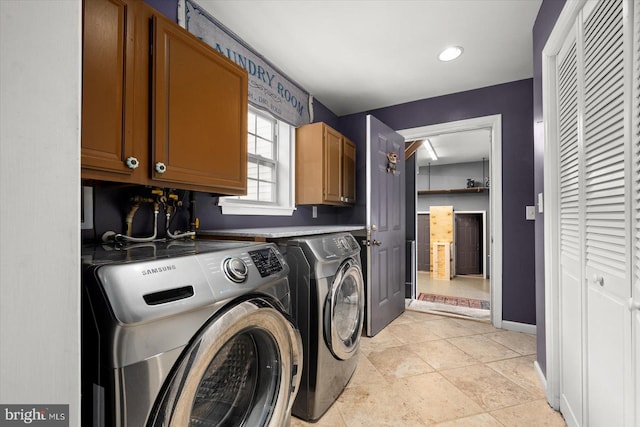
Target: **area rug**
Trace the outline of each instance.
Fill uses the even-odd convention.
[[[469,298],[448,296],[435,294],[420,293],[418,297],[418,301],[423,301],[456,306],[461,307],[478,309],[489,310],[490,308],[490,302],[486,300],[475,299]]]

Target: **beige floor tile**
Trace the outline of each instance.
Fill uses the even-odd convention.
[[[483,365],[474,365],[472,366],[450,370],[441,371],[442,375],[450,381],[463,392],[488,411],[494,410],[527,402],[534,400],[537,396],[488,367]]]
[[[394,325],[418,322],[422,322],[430,320],[434,320],[447,318],[444,316],[428,313],[413,311],[409,310],[405,310],[405,312],[391,323]]]
[[[446,318],[448,319],[435,320],[428,322],[429,330],[434,334],[438,336],[443,338],[447,338],[472,335],[476,333],[473,330],[461,325],[451,318]]]
[[[450,369],[473,365],[479,362],[446,340],[435,341],[412,344],[407,346],[408,349],[416,354],[436,370]]]
[[[372,387],[377,387],[384,386],[388,383],[384,377],[369,360],[364,354],[360,354],[356,369],[347,386],[348,387],[352,387],[360,385],[364,385]]]
[[[367,358],[385,378],[392,380],[405,377],[418,375],[435,371],[429,364],[407,348],[407,346],[389,348],[378,352],[374,351],[369,354]]]
[[[545,396],[537,373],[534,367],[535,356],[523,356],[521,357],[488,363],[486,365],[532,393],[538,398],[544,398]]]
[[[466,327],[477,333],[495,333],[504,332],[504,330],[498,329],[494,327],[489,321],[470,320],[458,318],[455,318],[454,321],[462,326]]]
[[[338,405],[334,404],[327,411],[318,421],[314,422],[306,422],[302,420],[295,417],[291,417],[290,427],[347,427],[338,408]]]
[[[482,335],[475,335],[473,336],[451,338],[446,341],[448,341],[476,359],[484,363],[493,361],[506,359],[520,356],[520,354]]]
[[[483,412],[483,409],[471,399],[454,386],[439,373],[431,373],[412,377],[410,377],[400,380],[400,383],[404,384],[405,395],[411,397],[415,403],[414,409],[422,420],[430,424],[456,419]]]
[[[507,331],[486,335],[493,340],[517,352],[522,355],[536,355],[536,336],[534,335],[519,332]]]
[[[488,323],[412,311],[406,311],[374,338],[361,337],[358,366],[349,384],[338,400],[321,419],[314,423],[307,423],[294,417],[291,422],[292,427],[359,427],[395,426],[402,427],[427,426],[452,427],[543,426],[556,427],[565,426],[561,416],[547,405],[533,364],[535,360],[535,336],[495,329]]]
[[[436,424],[435,427],[505,427],[501,423],[488,413],[480,414],[451,421]]]
[[[428,424],[418,416],[416,409],[419,405],[415,398],[408,394],[406,389],[398,383],[390,383],[385,387],[372,388],[363,386],[350,387],[345,390],[334,405],[338,408],[346,425],[350,427],[357,427],[388,426],[392,427],[411,426],[427,426]]]
[[[491,412],[493,416],[506,426],[515,427],[560,427],[567,426],[560,413],[553,410],[543,398],[535,401]]]
[[[388,326],[380,332],[375,336],[370,338],[365,336],[364,335],[360,337],[360,351],[365,355],[370,353],[371,351],[403,345],[404,343],[397,338],[393,334]]]
[[[433,331],[432,323],[446,321],[448,319],[436,320],[420,322],[416,322],[400,324],[390,324],[386,329],[398,340],[404,344],[438,340],[442,337],[432,332]]]

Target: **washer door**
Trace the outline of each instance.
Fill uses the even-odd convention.
[[[302,360],[302,346],[300,336],[290,320],[269,302],[260,298],[243,301],[210,321],[182,355],[165,389],[148,426],[282,426],[288,422],[292,405],[299,386]]]
[[[356,354],[363,325],[364,311],[364,286],[362,272],[358,264],[352,258],[342,264],[337,273],[329,291],[325,311],[325,323],[327,344],[335,356],[343,360],[347,360]]]

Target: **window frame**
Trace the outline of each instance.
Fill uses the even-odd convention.
[[[250,113],[275,121],[275,171],[276,175],[275,184],[275,201],[270,202],[242,199],[238,196],[220,197],[218,203],[224,215],[258,215],[281,216],[291,216],[296,209],[295,204],[295,127],[281,120],[262,110],[249,106]],[[270,162],[270,160],[258,155],[248,154],[247,163],[253,162],[259,165],[260,161]],[[247,177],[247,182],[251,178]]]

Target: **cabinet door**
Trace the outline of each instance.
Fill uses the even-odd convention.
[[[324,199],[328,202],[341,202],[342,184],[342,135],[325,125],[324,130],[324,157],[325,162],[324,191]]]
[[[81,160],[84,178],[86,169],[123,174],[125,179],[134,170],[126,166],[126,159],[133,155],[131,136],[131,121],[133,97],[132,89],[134,17],[133,4],[118,0],[84,0],[82,116],[82,143]]]
[[[248,81],[246,72],[178,26],[160,16],[153,16],[152,123],[152,175],[154,180],[173,183],[185,183],[207,188],[219,194],[246,194]]]
[[[343,166],[342,195],[344,203],[355,203],[356,195],[356,179],[355,175],[356,161],[356,148],[353,142],[343,137]]]

